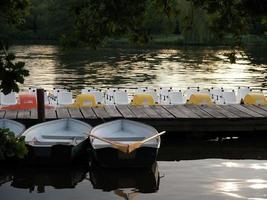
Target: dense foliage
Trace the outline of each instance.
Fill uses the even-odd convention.
[[[24,137],[16,138],[13,132],[12,132],[8,129],[0,129],[0,160],[3,160],[7,158],[17,158],[22,159],[28,152],[26,146],[25,147]]]
[[[2,0],[0,3],[0,21],[1,27],[0,38],[0,90],[5,94],[9,93],[13,91],[19,92],[18,83],[24,83],[24,77],[29,75],[29,73],[24,67],[25,63],[21,62],[14,62],[15,58],[14,54],[7,52],[11,42],[8,32],[7,28],[11,25],[16,26],[14,25],[22,24],[24,20],[24,17],[27,13],[27,9],[29,5],[29,0]]]
[[[72,46],[85,44],[95,47],[104,43],[107,38],[127,37],[132,41],[139,43],[144,43],[149,41],[153,35],[162,34],[160,35],[172,34],[181,35],[184,39],[185,44],[194,44],[213,43],[217,41],[222,41],[222,38],[229,35],[235,39],[233,45],[239,45],[243,35],[247,34],[266,35],[266,3],[260,0],[220,0],[216,1],[212,0],[145,0],[141,1],[109,0],[49,0],[45,1],[37,0],[31,0],[30,15],[26,17],[24,24],[17,29],[13,27],[9,27],[9,31],[14,38],[34,40],[49,40],[60,41],[64,44]]]
[[[28,70],[24,69],[25,63],[23,62],[14,62],[16,56],[12,53],[7,53],[5,50],[4,54],[0,55],[0,81],[1,79],[0,86],[0,92],[1,90],[4,94],[8,94],[11,91],[19,92],[19,90],[18,83],[24,84],[24,77],[29,75],[29,74]]]

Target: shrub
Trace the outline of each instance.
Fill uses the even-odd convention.
[[[4,160],[8,158],[17,158],[22,159],[28,153],[27,148],[25,144],[24,137],[22,137],[16,138],[14,133],[13,132],[6,128],[0,128],[0,160]]]

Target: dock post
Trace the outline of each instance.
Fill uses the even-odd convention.
[[[40,122],[44,122],[45,120],[45,108],[44,93],[44,89],[42,88],[38,88],[37,91],[37,111],[38,119]]]

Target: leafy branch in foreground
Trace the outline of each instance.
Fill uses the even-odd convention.
[[[12,53],[8,53],[4,48],[3,52],[0,55],[0,81],[1,79],[0,86],[0,92],[1,90],[4,94],[8,94],[12,91],[18,92],[19,88],[18,83],[23,84],[24,82],[24,78],[29,75],[29,71],[24,68],[26,63],[22,62],[14,62],[16,56]]]
[[[16,138],[14,133],[8,129],[5,128],[3,129],[0,128],[0,160],[3,160],[9,158],[17,158],[22,159],[28,152],[25,144],[24,137],[22,137]]]

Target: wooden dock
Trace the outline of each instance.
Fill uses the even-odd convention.
[[[209,106],[181,105],[172,106],[174,105],[141,106],[121,105],[107,105],[100,108],[80,108],[82,109],[67,108],[47,109],[45,112],[46,120],[50,120],[69,117],[79,119],[95,125],[112,120],[121,118],[139,121],[149,124],[160,130],[164,130],[178,134],[181,133],[189,133],[220,134],[237,133],[241,134],[255,132],[262,133],[267,132],[267,106],[234,105],[226,105],[207,107]],[[0,118],[14,119],[23,123],[28,127],[38,123],[37,114],[37,110],[0,110]]]

